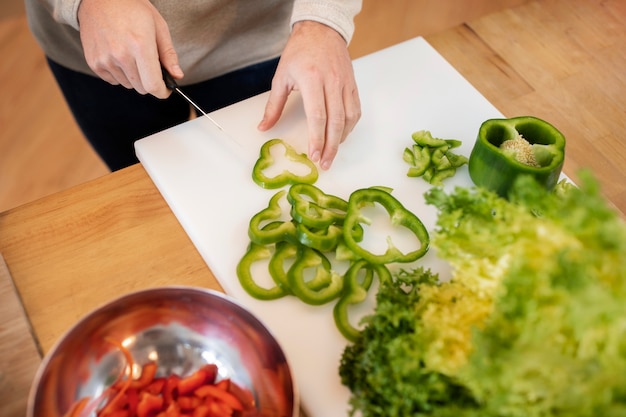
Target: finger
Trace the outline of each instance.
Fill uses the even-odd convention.
[[[117,65],[110,65],[105,68],[100,68],[97,74],[102,78],[114,85],[121,85],[129,90],[134,88],[131,81],[127,77],[125,72]]]
[[[139,77],[136,90],[142,94],[150,94],[158,98],[167,98],[170,93],[164,83],[158,56],[155,48],[154,53],[148,53],[138,56],[136,65]]]
[[[146,93],[141,81],[134,56],[128,51],[118,52],[114,51],[107,55],[105,59],[96,60],[92,68],[96,74],[107,81],[111,82],[110,78],[104,77],[112,77],[114,81],[112,84],[119,84],[128,89],[134,89],[142,94]]]
[[[134,51],[135,60],[134,61],[134,68],[136,69],[137,79],[131,79],[136,90],[142,94],[150,94],[159,98],[166,98],[169,94],[168,90],[164,83],[161,70],[156,42],[152,43],[143,43],[135,45],[138,47]],[[130,74],[134,76],[134,73],[130,67],[129,70]]]
[[[262,131],[268,130],[274,126],[280,117],[286,103],[290,90],[287,85],[281,82],[275,77],[273,81],[269,96],[264,111],[263,117],[257,128]]]
[[[325,131],[325,136],[323,144],[323,152],[320,161],[320,167],[323,169],[329,169],[338,151],[339,146],[344,138],[344,134],[346,123],[346,114],[343,93],[341,88],[332,85],[325,88],[325,97],[327,112],[327,117]]]
[[[360,119],[362,114],[361,113],[361,105],[358,90],[355,84],[354,86],[345,89],[344,96],[345,109],[346,117],[346,122],[342,139],[341,140],[342,144],[348,136],[352,131]]]
[[[174,47],[169,29],[166,23],[162,19],[158,19],[156,27],[156,31],[157,49],[159,66],[163,66],[172,77],[176,79],[182,79],[184,74],[180,65],[177,53]],[[171,94],[171,90],[168,89],[162,79],[159,85],[159,89],[154,95],[161,98],[165,98]],[[161,90],[161,86],[165,86],[165,90]],[[157,71],[161,74],[160,67]]]
[[[302,98],[308,127],[309,157],[315,163],[320,162],[324,150],[327,120],[327,116],[326,101],[323,87],[321,83],[314,83],[302,87]]]
[[[120,82],[107,70],[101,70],[99,71],[94,71],[98,77],[112,85],[120,85]]]

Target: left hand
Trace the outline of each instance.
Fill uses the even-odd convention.
[[[329,169],[341,145],[361,117],[361,105],[352,65],[345,40],[338,32],[323,24],[311,21],[303,21],[295,24],[277,68],[263,118],[258,127],[262,131],[268,130],[275,125],[282,113],[289,94],[294,90],[301,91],[308,127],[309,142],[308,155],[312,161],[319,164],[322,169]]]

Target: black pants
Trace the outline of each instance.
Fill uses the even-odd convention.
[[[189,104],[177,94],[172,94],[168,99],[162,100],[150,95],[143,95],[122,86],[114,86],[98,78],[71,70],[48,59],[49,66],[81,130],[95,150],[112,171],[117,170],[138,162],[134,149],[134,141],[189,120],[190,112]],[[183,87],[183,91],[205,111],[210,112],[269,90],[278,61],[278,58],[229,73],[204,82]]]

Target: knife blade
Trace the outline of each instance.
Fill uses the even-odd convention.
[[[217,128],[224,132],[223,127],[218,123],[198,105],[181,90],[178,85],[176,81],[167,70],[163,67],[161,67],[164,81],[167,87],[178,94],[183,98],[198,111],[205,117],[209,119]]]

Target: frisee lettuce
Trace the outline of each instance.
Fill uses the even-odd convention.
[[[343,383],[350,388],[352,410],[364,417],[385,416],[479,416],[483,417],[626,416],[626,224],[603,198],[592,174],[581,172],[579,188],[563,181],[550,193],[529,178],[519,178],[507,200],[481,188],[458,188],[448,194],[436,187],[426,194],[427,202],[437,207],[439,214],[431,242],[439,257],[451,263],[453,273],[449,281],[441,282],[435,274],[420,268],[399,273],[392,282],[380,284],[375,312],[364,319],[365,326],[358,340],[344,350],[339,370]]]

